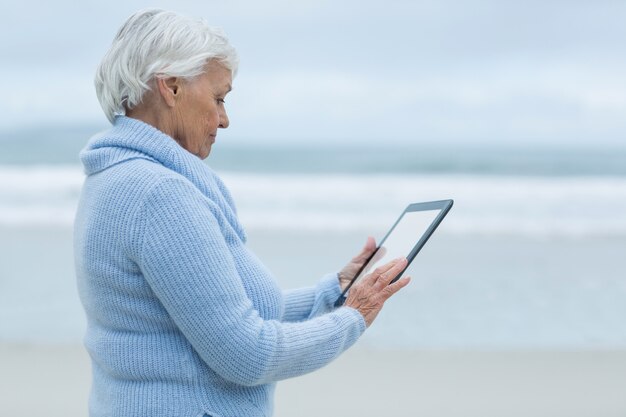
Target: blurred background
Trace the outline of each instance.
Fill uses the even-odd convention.
[[[0,106],[0,416],[27,416],[42,404],[49,416],[85,416],[90,377],[88,359],[80,344],[86,323],[75,287],[72,248],[72,221],[84,176],[77,155],[90,136],[108,127],[92,87],[94,71],[120,25],[135,10],[155,6],[205,18],[211,25],[223,28],[240,54],[240,69],[226,103],[232,125],[220,133],[207,163],[220,174],[232,191],[252,246],[284,288],[313,285],[323,273],[338,269],[360,250],[368,234],[380,239],[408,203],[453,198],[456,205],[409,269],[414,282],[390,302],[356,347],[321,372],[279,384],[275,416],[322,414],[434,416],[626,416],[626,401],[621,394],[626,383],[626,76],[626,0],[435,1],[159,1],[57,2],[22,1],[3,5],[3,23],[0,27],[0,77],[5,86]]]

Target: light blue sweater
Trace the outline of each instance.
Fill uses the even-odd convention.
[[[127,117],[118,117],[110,130],[92,139],[80,156],[87,174],[75,223],[75,258],[79,292],[89,321],[85,341],[92,359],[93,383],[90,400],[90,416],[199,417],[203,415],[230,417],[271,416],[275,381],[308,373],[326,365],[352,345],[365,330],[365,323],[358,311],[345,307],[333,310],[332,305],[340,292],[336,273],[323,278],[316,287],[281,292],[272,275],[245,245],[246,237],[228,190],[211,169],[168,136],[149,125]]]

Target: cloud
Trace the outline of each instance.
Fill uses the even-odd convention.
[[[14,129],[22,126],[27,127],[51,125],[94,124],[102,124],[104,117],[96,97],[93,85],[93,76],[84,72],[74,73],[65,68],[49,68],[44,71],[37,69],[30,69],[14,70],[5,74],[15,88],[11,88],[5,91],[4,99],[0,102],[0,129]]]
[[[26,2],[7,4],[5,23],[0,29],[0,51],[6,59],[0,75],[13,86],[0,104],[0,128],[32,123],[101,123],[104,119],[92,89],[92,74],[117,28],[132,11],[148,6],[170,8],[203,18],[226,29],[243,59],[229,105],[232,122],[228,135],[232,137],[281,141],[342,140],[361,141],[430,139],[452,141],[529,141],[553,143],[582,142],[596,140],[618,144],[626,134],[626,88],[625,84],[626,56],[623,43],[626,33],[621,17],[626,13],[625,2],[597,1],[532,0],[523,3],[476,0],[466,2],[438,1],[346,2],[270,0],[266,2],[236,0],[231,2],[163,1],[150,4],[140,1],[86,4],[61,0],[38,5]]]
[[[486,66],[473,71],[455,69],[438,74],[426,73],[404,78],[334,71],[289,71],[270,74],[241,75],[235,82],[236,91],[232,100],[232,126],[239,136],[261,136],[267,138],[332,140],[339,138],[357,140],[390,137],[396,140],[409,140],[416,137],[455,140],[474,139],[487,140],[527,140],[537,142],[560,142],[594,140],[614,142],[626,131],[626,123],[620,114],[626,114],[626,84],[621,67],[609,72],[604,68],[574,66],[566,62],[547,62],[540,66],[525,64],[512,60]],[[245,127],[236,127],[238,119]]]
[[[382,138],[392,142],[416,140],[479,141],[554,143],[585,143],[592,141],[620,143],[626,131],[626,85],[621,67],[574,66],[564,62],[553,62],[538,66],[513,60],[490,65],[477,70],[453,69],[438,74],[426,73],[407,78],[344,71],[313,71],[301,69],[257,73],[243,71],[234,82],[235,89],[226,101],[231,120],[228,136],[252,140],[289,141],[378,141]],[[20,89],[11,89],[0,104],[0,128],[13,127],[31,123],[46,124],[103,123],[104,117],[95,96],[91,76],[49,69],[44,78],[37,70],[15,71],[9,76]]]

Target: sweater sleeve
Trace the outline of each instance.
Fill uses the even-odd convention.
[[[337,273],[333,273],[325,276],[320,280],[316,286],[287,290],[283,292],[285,303],[285,311],[283,317],[284,321],[292,322],[305,320],[333,310],[335,301],[341,294]]]
[[[145,199],[138,242],[138,263],[147,281],[177,326],[208,366],[224,378],[238,384],[251,386],[302,375],[326,365],[354,343],[365,330],[365,320],[358,311],[348,307],[343,307],[303,322],[285,323],[275,320],[264,320],[254,308],[245,291],[232,256],[210,202],[191,184],[181,179],[167,179],[154,186]]]

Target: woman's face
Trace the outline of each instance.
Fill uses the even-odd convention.
[[[231,71],[218,62],[213,60],[205,68],[205,73],[191,80],[184,81],[179,91],[180,96],[174,109],[174,119],[173,134],[178,143],[191,153],[202,159],[207,158],[216,139],[218,128],[227,128],[229,124],[224,101],[225,97],[231,89],[232,79]]]

